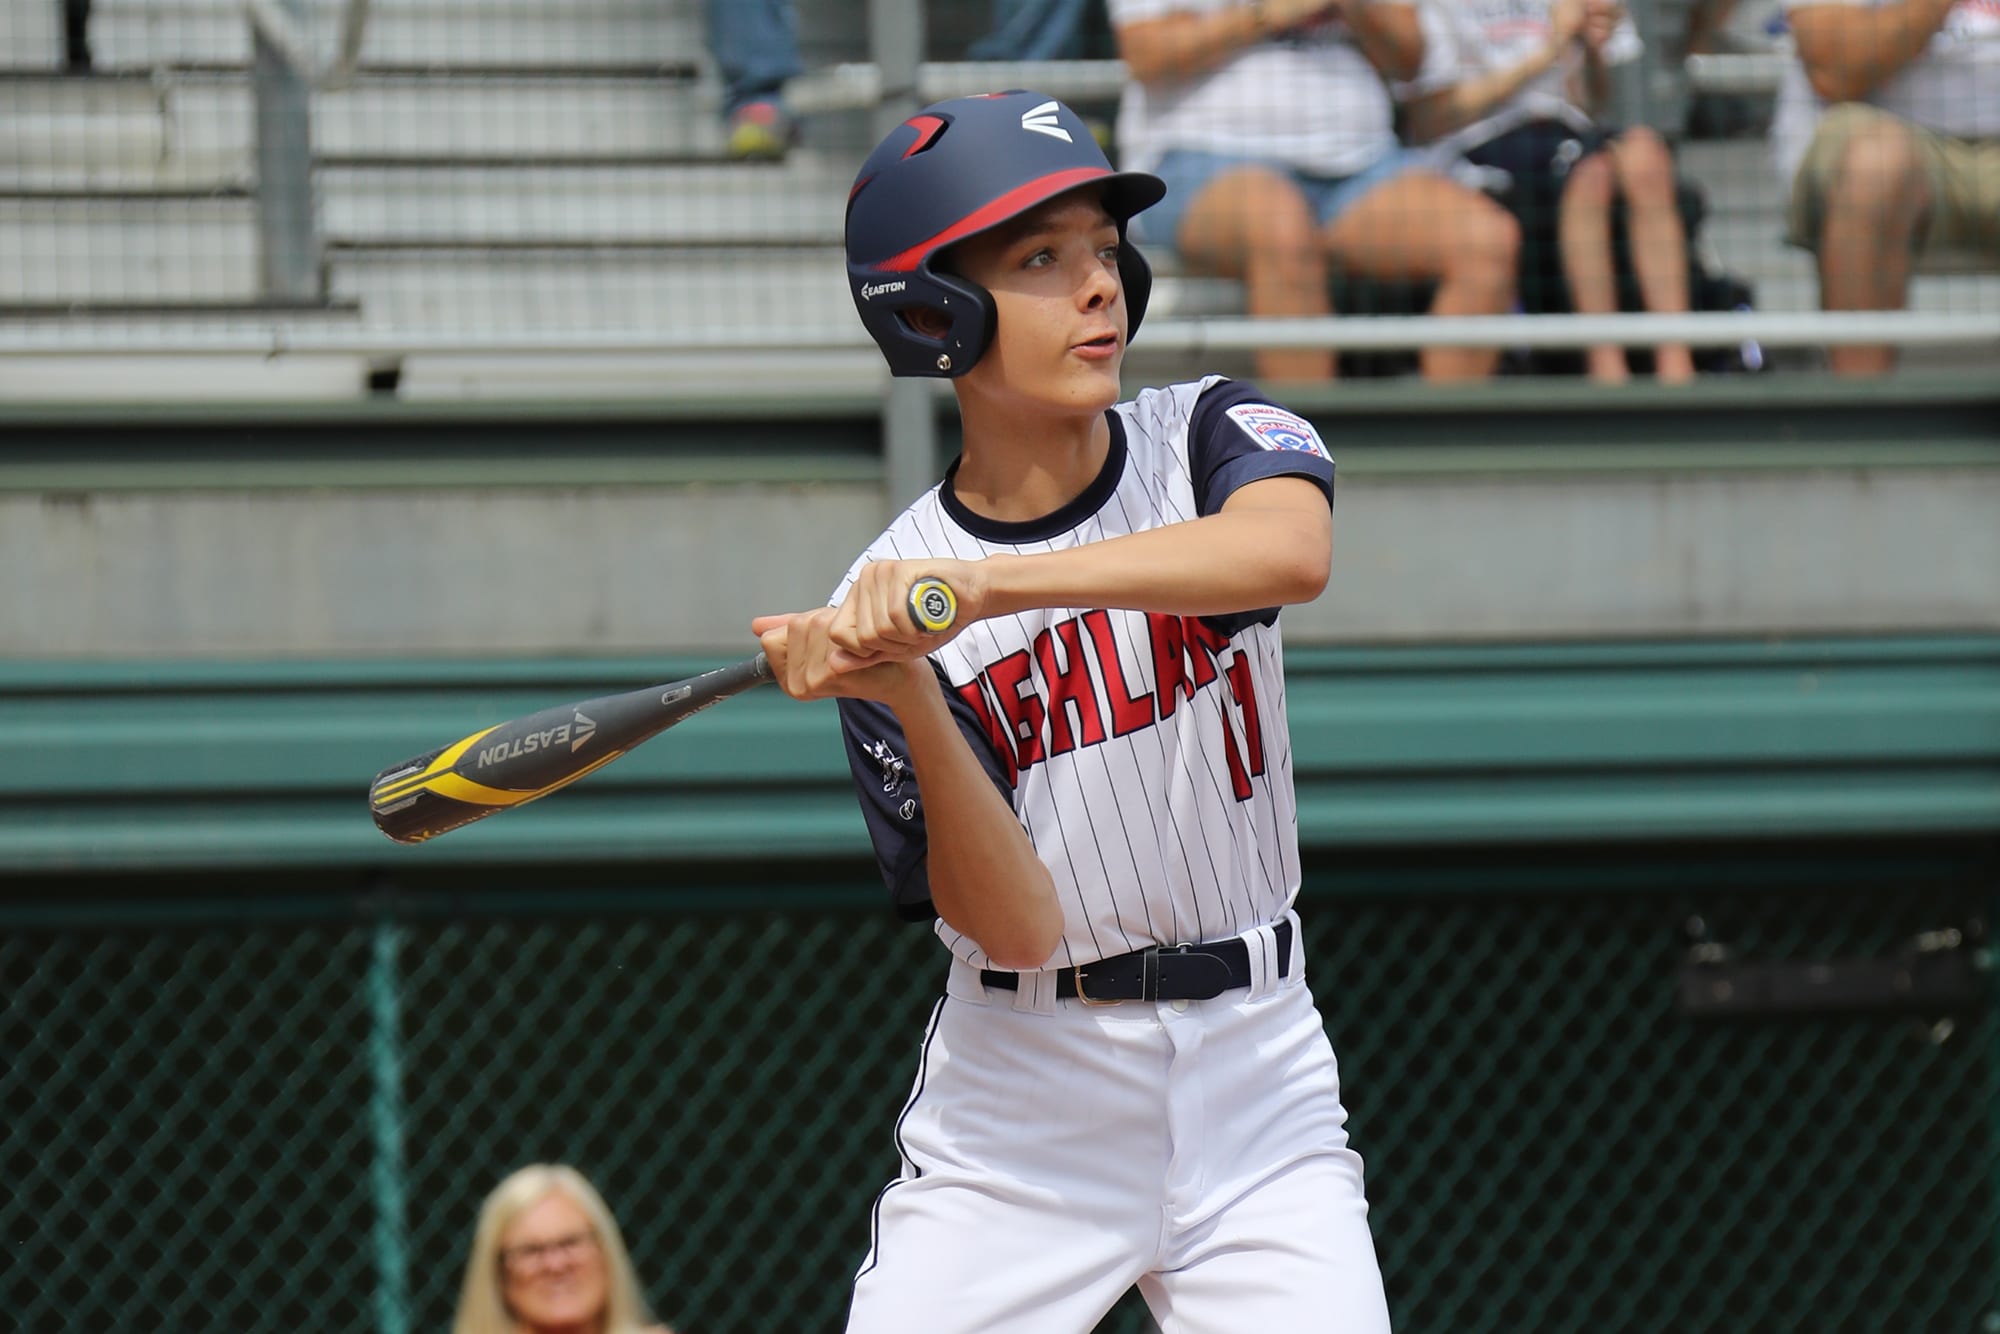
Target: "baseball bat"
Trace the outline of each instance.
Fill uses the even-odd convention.
[[[770,664],[762,652],[747,660],[686,679],[549,708],[480,731],[381,771],[369,787],[370,812],[377,827],[394,841],[413,845],[551,793],[614,761],[634,747],[700,711],[772,679]],[[932,634],[948,630],[958,615],[955,595],[941,580],[923,579],[914,583],[907,598],[914,622]]]

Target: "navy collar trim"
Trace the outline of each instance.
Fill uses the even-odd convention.
[[[1101,509],[1108,502],[1122,478],[1128,453],[1122,419],[1114,409],[1106,412],[1110,435],[1107,457],[1098,475],[1081,493],[1055,511],[1039,518],[1015,522],[1001,521],[978,515],[965,506],[955,495],[954,479],[962,458],[952,461],[939,488],[939,498],[946,513],[957,525],[976,538],[996,544],[1015,545],[1046,540],[1072,530]]]

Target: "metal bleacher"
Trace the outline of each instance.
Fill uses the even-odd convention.
[[[328,297],[323,309],[272,311],[260,294],[250,27],[237,0],[95,0],[90,27],[94,73],[63,75],[58,0],[7,0],[0,7],[0,209],[0,320],[19,329],[63,327],[65,342],[128,339],[143,328],[164,338],[292,322],[414,335],[468,329],[636,332],[684,326],[692,339],[741,339],[832,324],[849,339],[852,319],[835,254],[850,157],[807,146],[779,165],[728,163],[694,0],[375,0],[357,74],[347,86],[313,93],[314,176]],[[325,46],[345,0],[314,0],[311,33]]]
[[[627,365],[636,382],[654,390],[712,375],[704,350],[773,348],[795,386],[880,378],[853,317],[839,262],[841,204],[868,132],[865,114],[814,119],[805,144],[778,164],[728,161],[697,0],[372,0],[353,78],[312,94],[313,171],[324,272],[324,301],[274,307],[261,291],[250,24],[241,0],[93,0],[90,75],[63,73],[60,0],[0,0],[0,336],[30,352],[153,345],[179,353],[235,330],[283,342],[290,331],[347,331],[356,351],[321,364],[313,381],[324,392],[364,392],[371,372],[393,358],[405,393],[476,393],[519,382],[520,362],[487,368],[442,346],[454,336],[550,335],[550,365],[559,364],[562,335],[625,339],[654,352]],[[1685,144],[1682,167],[1706,186],[1711,259],[1751,281],[1761,310],[1813,311],[1818,297],[1809,257],[1784,244],[1778,192],[1761,138]],[[1238,286],[1165,272],[1155,297],[1155,318],[1239,312]],[[2000,277],[1918,280],[1916,309],[2000,312]],[[814,76],[830,107],[864,105],[869,66],[844,65]],[[309,34],[319,49],[331,46],[349,0],[309,0]],[[925,66],[926,92],[952,92],[970,67]],[[1075,70],[1079,87],[1115,87],[1116,67],[1100,61]],[[139,376],[137,387],[189,386],[186,361],[166,378]]]

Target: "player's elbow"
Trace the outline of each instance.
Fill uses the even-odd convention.
[[[1002,922],[992,923],[977,939],[981,948],[996,967],[1017,971],[1035,970],[1045,966],[1061,944],[1064,926],[1062,914],[1051,884],[1046,895],[1038,895]]]
[[[997,945],[993,948],[985,950],[989,960],[997,968],[1010,971],[1032,971],[1040,968],[1047,962],[1060,942],[1060,932],[1049,938],[1045,947],[1038,945],[1029,945],[1018,947]]]
[[[1314,521],[1302,523],[1298,533],[1272,555],[1276,566],[1272,572],[1276,605],[1293,605],[1312,602],[1323,593],[1330,579],[1332,542],[1330,518],[1315,517]]]
[[[934,907],[946,923],[974,942],[994,967],[1016,971],[1041,969],[1061,945],[1065,923],[1052,879],[1038,861],[1031,860],[1013,873],[968,882],[941,877],[933,871],[931,886]]]
[[[1314,601],[1324,592],[1330,579],[1330,559],[1324,554],[1316,557],[1302,557],[1289,562],[1284,575],[1284,593],[1278,605],[1297,605]]]
[[[979,944],[995,966],[1004,969],[1018,971],[1034,970],[1043,967],[1055,953],[1062,941],[1063,925],[1060,910],[1051,898],[1046,911],[1032,914],[1002,931],[989,932],[991,939],[982,939]]]

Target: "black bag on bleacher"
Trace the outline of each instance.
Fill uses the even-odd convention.
[[[1571,166],[1615,138],[1615,132],[1601,128],[1581,133],[1559,121],[1538,121],[1519,127],[1465,153],[1466,160],[1483,170],[1482,185],[1515,215],[1523,230],[1519,290],[1523,313],[1561,314],[1573,311],[1562,269],[1557,230],[1561,197]],[[1706,198],[1697,182],[1677,176],[1677,201],[1686,239],[1689,309],[1696,312],[1753,309],[1755,295],[1749,285],[1734,275],[1708,268],[1698,241],[1707,210]],[[1625,201],[1620,196],[1612,207],[1613,255],[1620,311],[1641,312],[1645,308],[1630,255]],[[1583,353],[1571,350],[1537,350],[1510,355],[1505,365],[1511,370],[1530,373],[1581,374]],[[1696,363],[1703,372],[1739,371],[1761,367],[1761,356],[1747,348],[1696,350]],[[1640,348],[1627,355],[1636,372],[1651,371],[1651,350]]]

